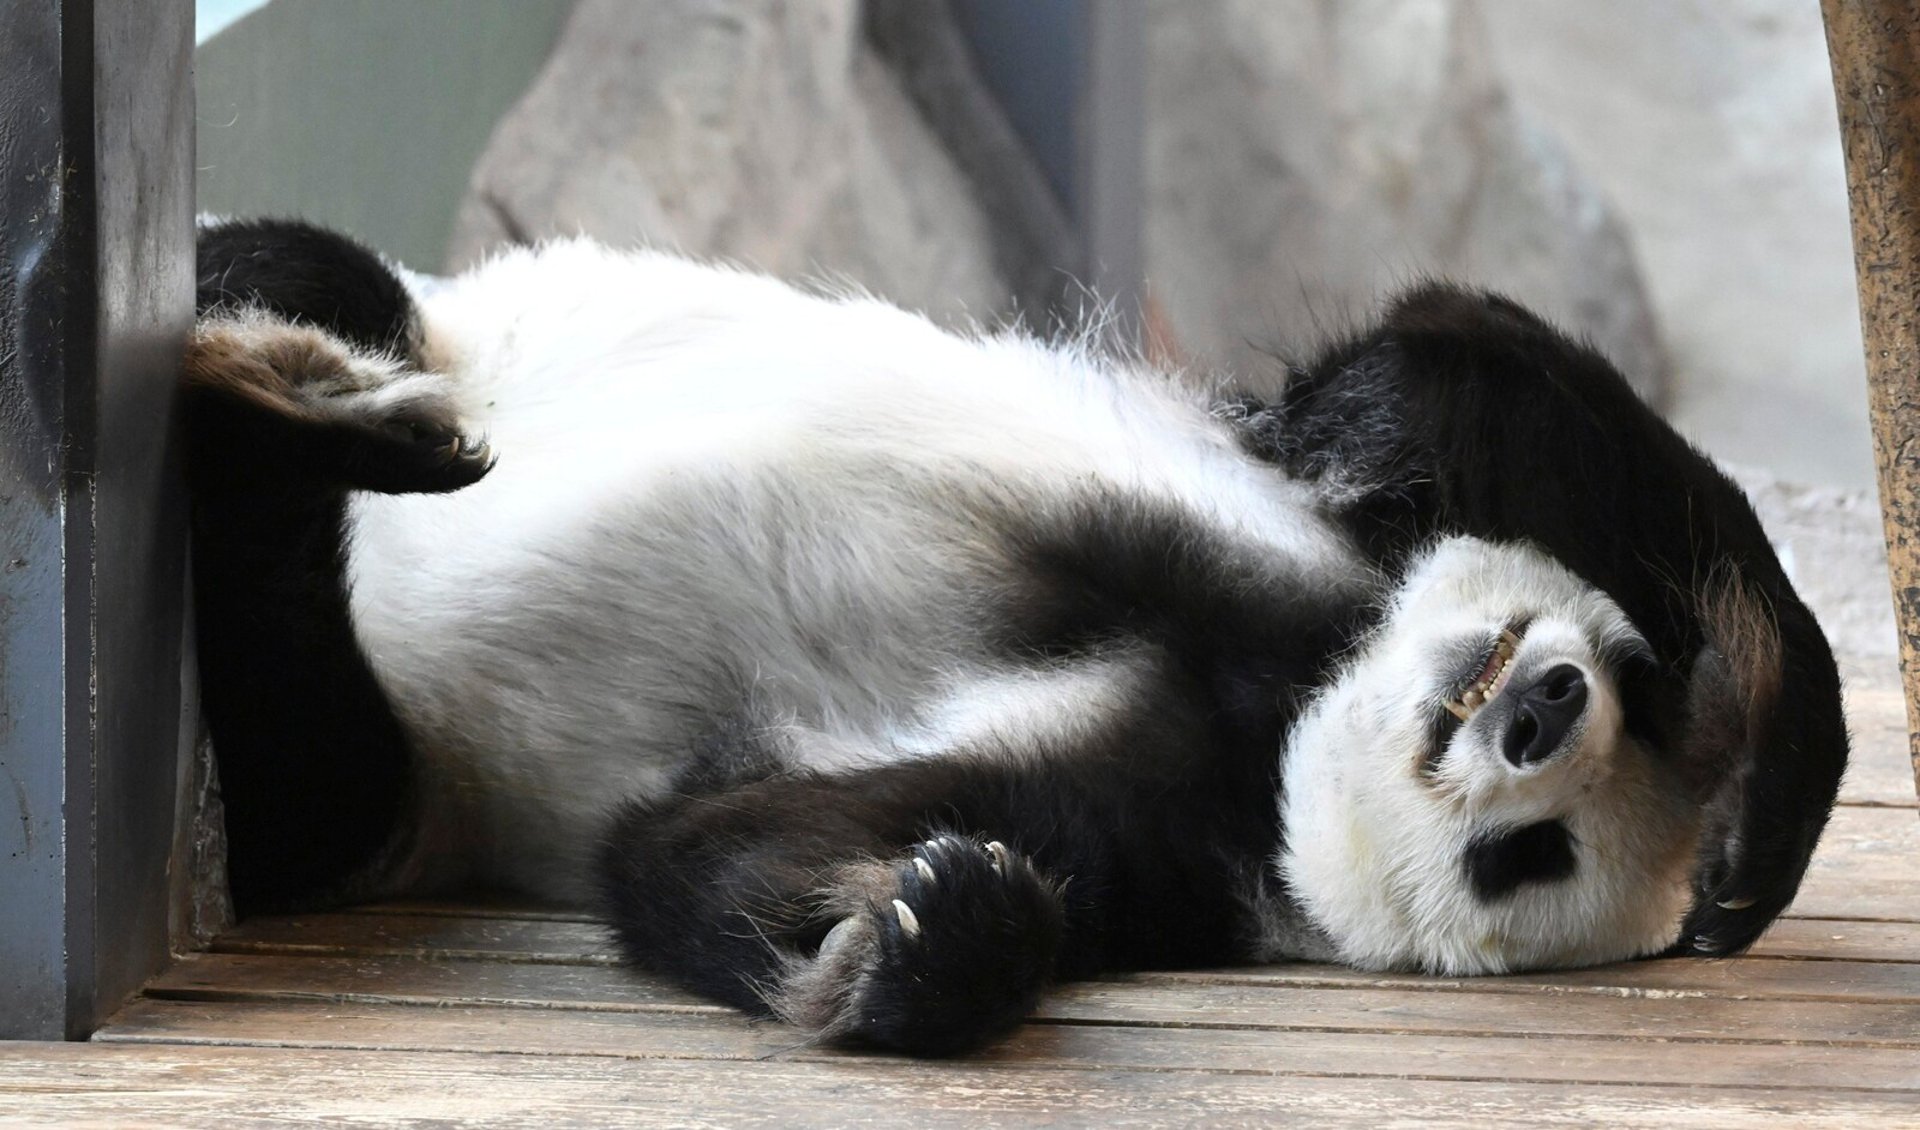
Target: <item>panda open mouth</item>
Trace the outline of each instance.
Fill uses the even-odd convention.
[[[1522,622],[1502,631],[1457,694],[1445,703],[1446,710],[1462,722],[1466,721],[1486,703],[1499,694],[1506,684],[1512,661],[1519,648],[1526,624]]]

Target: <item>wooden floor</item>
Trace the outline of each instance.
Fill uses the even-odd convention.
[[[1749,957],[1730,961],[1663,960],[1574,973],[1453,981],[1298,965],[1131,977],[1065,988],[1009,1043],[965,1062],[929,1063],[808,1048],[781,1025],[757,1024],[611,964],[602,932],[586,920],[501,908],[406,905],[250,923],[172,967],[88,1044],[0,1044],[0,1123],[215,1125],[296,1117],[376,1126],[418,1120],[481,1124],[853,1125],[1224,1124],[1297,1120],[1314,1125],[1716,1127],[1752,1124],[1847,1127],[1920,1126],[1920,825],[1905,767],[1903,722],[1890,675],[1851,695],[1857,765],[1813,873],[1794,909]]]

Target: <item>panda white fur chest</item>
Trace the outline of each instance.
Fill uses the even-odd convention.
[[[466,429],[486,437],[500,461],[483,480],[451,494],[355,494],[348,499],[348,589],[355,632],[446,802],[478,805],[477,878],[588,898],[591,856],[611,801],[667,790],[715,719],[744,717],[782,731],[783,764],[835,770],[950,749],[972,729],[1069,726],[1133,674],[1110,656],[1031,665],[994,649],[996,588],[1013,567],[1004,539],[1021,518],[1097,495],[1146,500],[1327,586],[1368,587],[1372,571],[1302,486],[1247,457],[1202,395],[1079,349],[1054,349],[1018,335],[964,339],[876,300],[811,296],[759,276],[577,242],[509,254],[432,292],[421,305],[425,344]]]
[[[1084,344],[946,331],[871,298],[807,293],[751,274],[577,241],[511,252],[457,279],[423,288],[331,232],[267,222],[213,227],[202,235],[202,329],[188,363],[198,595],[208,710],[232,817],[236,896],[255,906],[480,883],[601,907],[632,958],[718,997],[840,1037],[922,1052],[957,1051],[1005,1029],[1050,981],[1111,969],[1307,957],[1463,974],[1610,960],[1660,950],[1682,935],[1706,953],[1745,945],[1791,897],[1845,761],[1832,661],[1737,491],[1636,401],[1606,363],[1504,300],[1433,285],[1295,372],[1278,398],[1186,383]],[[1793,789],[1755,788],[1752,764],[1792,776]]]

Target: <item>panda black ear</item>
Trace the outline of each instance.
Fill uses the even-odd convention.
[[[1371,549],[1404,550],[1439,533],[1462,532],[1497,540],[1532,540],[1579,572],[1640,579],[1637,556],[1655,534],[1684,547],[1683,522],[1637,521],[1656,488],[1675,489],[1641,467],[1647,457],[1673,464],[1672,450],[1686,446],[1640,402],[1624,379],[1600,356],[1506,298],[1442,283],[1427,283],[1400,295],[1373,328],[1337,344],[1290,378],[1274,416],[1280,437],[1268,446],[1291,473],[1320,484],[1325,498]],[[1596,537],[1598,530],[1622,530],[1628,537]]]

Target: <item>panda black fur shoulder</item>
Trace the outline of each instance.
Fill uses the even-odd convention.
[[[199,330],[187,363],[200,664],[228,813],[233,889],[243,911],[477,884],[599,907],[631,960],[720,999],[838,1038],[926,1054],[964,1050],[1008,1029],[1051,981],[1116,970],[1304,958],[1459,974],[1601,962],[1666,950],[1722,955],[1750,944],[1792,898],[1832,803],[1847,755],[1835,663],[1740,492],[1642,405],[1605,361],[1505,299],[1439,284],[1416,287],[1261,400],[1225,387],[1204,394],[1134,361],[1012,333],[959,335],[868,297],[812,294],[748,273],[574,240],[510,253],[430,286],[339,236],[291,222],[244,222],[202,230]]]

